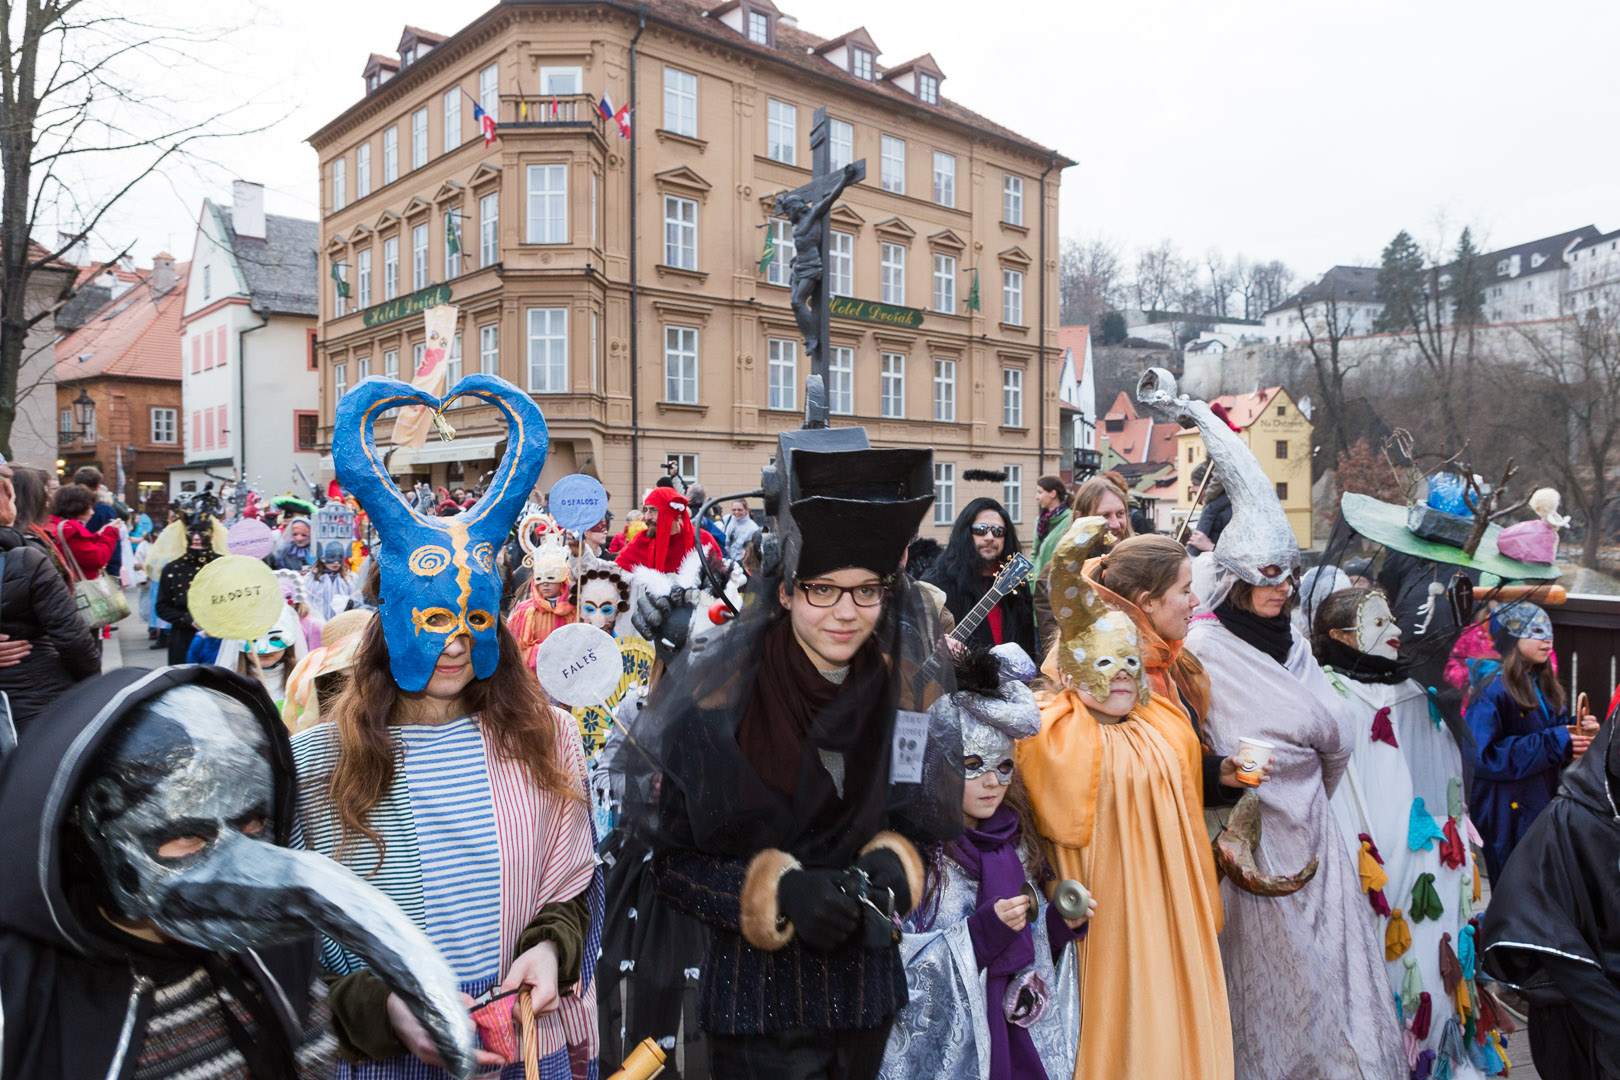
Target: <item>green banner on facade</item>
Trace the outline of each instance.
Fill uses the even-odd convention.
[[[913,329],[922,326],[924,313],[920,310],[907,307],[841,297],[832,297],[830,314],[835,317],[851,320]]]
[[[451,291],[449,285],[441,284],[367,308],[363,314],[364,327],[370,328],[421,313],[429,308],[451,302]]]

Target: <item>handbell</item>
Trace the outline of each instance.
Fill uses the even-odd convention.
[[[1072,921],[1086,919],[1089,908],[1090,894],[1086,887],[1074,879],[1064,879],[1059,882],[1054,889],[1051,899],[1052,905],[1064,919]]]

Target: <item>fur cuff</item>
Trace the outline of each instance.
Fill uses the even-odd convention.
[[[798,867],[798,862],[788,853],[775,849],[764,849],[752,859],[747,870],[740,899],[740,927],[743,938],[755,948],[772,952],[779,950],[788,944],[794,936],[793,926],[779,913],[778,886],[781,878],[787,871]]]
[[[902,835],[892,831],[884,831],[879,833],[859,851],[861,855],[880,849],[889,851],[896,855],[904,869],[913,907],[921,898],[924,885],[924,866],[920,855],[914,845]],[[899,912],[903,916],[910,912]]]

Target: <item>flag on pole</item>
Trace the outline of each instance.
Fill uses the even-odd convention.
[[[615,110],[611,101],[610,95],[604,90],[604,94],[598,104],[598,111],[605,120],[612,120],[615,116]]]
[[[775,225],[772,223],[767,226],[765,244],[758,265],[758,273],[765,274],[776,258]]]
[[[613,118],[619,128],[621,138],[631,139],[631,106],[625,105],[620,108]]]
[[[442,397],[446,391],[448,354],[457,328],[458,308],[454,305],[439,305],[423,311],[426,342],[422,361],[413,374],[410,385],[436,398]],[[393,444],[415,450],[423,447],[430,425],[437,413],[424,406],[404,406],[398,413],[393,432]]]
[[[473,117],[480,130],[486,147],[492,144],[497,139],[495,119],[488,114],[482,107],[480,102],[464,89],[463,91],[467,98],[473,102]]]
[[[338,296],[343,299],[348,299],[351,294],[350,286],[344,279],[344,264],[334,259],[331,266],[330,277],[336,284]]]
[[[551,103],[551,118],[554,122],[560,119],[560,107],[558,99],[554,93]]]
[[[447,256],[452,257],[458,256],[461,252],[461,247],[459,241],[459,231],[456,221],[457,215],[455,211],[447,211],[445,219],[446,232]]]
[[[966,302],[968,310],[976,312],[981,310],[980,286],[978,269],[976,266],[973,271],[973,281]]]

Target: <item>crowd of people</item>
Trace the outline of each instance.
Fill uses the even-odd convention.
[[[535,401],[491,376],[476,391],[505,415],[512,435],[497,471],[474,489],[403,490],[375,464],[365,381],[338,404],[331,499],[352,513],[353,537],[321,536],[312,504],[183,507],[159,526],[102,497],[92,469],[65,485],[18,465],[0,471],[0,677],[18,737],[0,763],[0,850],[31,871],[0,886],[0,1077],[645,1077],[788,1078],[1442,1080],[1507,1074],[1507,1045],[1523,1023],[1544,1077],[1620,1077],[1619,748],[1557,677],[1549,616],[1530,600],[1485,599],[1446,632],[1449,683],[1415,667],[1408,643],[1442,631],[1400,609],[1397,559],[1301,569],[1300,547],[1258,462],[1202,401],[1166,405],[1203,434],[1212,465],[1202,517],[1182,538],[1153,533],[1118,476],[1037,480],[1033,535],[995,498],[973,498],[940,544],[917,538],[933,500],[929,451],[783,443],[779,495],[718,505],[671,471],[624,516],[570,532],[537,487],[548,449]],[[284,610],[260,638],[220,641],[198,630],[189,592],[240,516],[265,522]],[[103,575],[142,589],[138,603],[171,667],[101,673],[99,638],[74,591]],[[582,702],[563,692],[556,672],[587,664],[574,624],[618,648],[625,677],[611,695]]]

